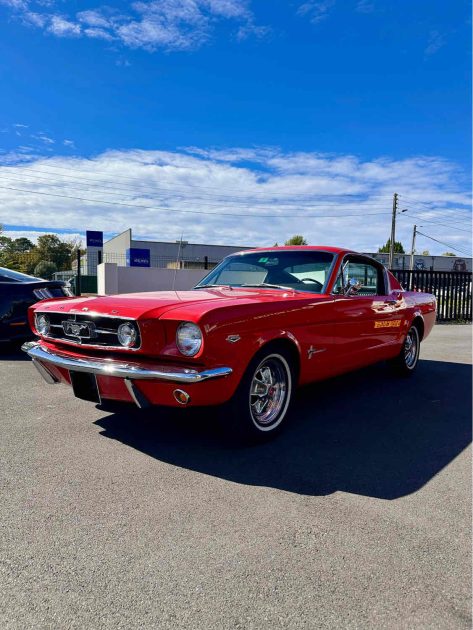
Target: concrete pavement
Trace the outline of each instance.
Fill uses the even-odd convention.
[[[303,389],[297,397],[291,424],[279,438],[264,446],[235,450],[220,442],[212,413],[168,414],[159,409],[145,416],[132,410],[107,414],[92,404],[74,399],[67,387],[47,387],[29,361],[18,354],[0,356],[2,530],[0,540],[0,624],[3,629],[48,628],[265,628],[470,628],[471,564],[471,326],[438,326],[422,347],[419,368],[413,379],[399,380],[383,365]]]

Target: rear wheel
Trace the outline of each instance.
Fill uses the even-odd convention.
[[[279,349],[272,351],[268,349],[257,354],[248,367],[234,396],[226,408],[222,418],[226,432],[234,440],[248,442],[255,442],[267,439],[279,431],[283,424],[292,398],[294,378],[294,371],[291,365],[291,359],[284,351]]]
[[[398,373],[407,376],[413,373],[417,365],[420,351],[420,337],[418,328],[414,325],[412,325],[409,330],[399,355],[392,361],[393,365]]]

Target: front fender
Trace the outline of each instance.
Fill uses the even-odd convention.
[[[263,348],[267,345],[273,342],[282,341],[289,345],[291,343],[291,348],[297,356],[300,363],[301,351],[300,344],[294,334],[287,330],[279,329],[274,329],[261,332],[231,333],[215,334],[212,339],[208,340],[208,350],[211,357],[210,361],[214,364],[224,363],[232,368],[233,372],[233,376],[232,380],[237,386],[254,356]]]

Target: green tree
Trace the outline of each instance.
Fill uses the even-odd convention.
[[[34,269],[34,275],[37,277],[43,278],[48,280],[52,279],[53,275],[57,270],[57,267],[55,263],[50,261],[41,260]]]
[[[39,261],[35,245],[28,239],[24,237],[15,239],[5,236],[0,236],[0,266],[20,271],[28,274],[32,273],[36,265]]]
[[[378,248],[378,253],[390,253],[391,239],[389,238],[386,243],[386,244]],[[394,245],[394,253],[397,253],[404,254],[405,252],[404,248],[401,242],[395,240]]]
[[[54,262],[58,270],[67,270],[71,268],[73,252],[75,248],[75,244],[71,242],[63,241],[56,235],[52,234],[45,234],[38,238],[36,249],[39,255],[39,259],[41,260]]]
[[[2,252],[10,248],[12,241],[12,239],[6,236],[2,235],[1,236],[1,231],[0,233],[0,252]]]
[[[2,235],[0,238],[0,250],[3,252],[24,252],[31,251],[35,246],[28,238],[22,237],[15,239]]]
[[[429,250],[424,250],[422,253],[422,255],[427,256],[431,255],[430,254]]]
[[[77,250],[82,246],[80,240],[63,241],[57,235],[51,234],[45,234],[39,237],[35,246],[28,238],[22,237],[15,239],[9,237],[2,233],[2,227],[0,224],[0,266],[1,266],[31,274],[35,273],[37,265],[42,261],[51,262],[55,264],[55,270],[67,270],[71,269],[72,261],[75,258]]]
[[[442,254],[443,256],[456,257],[456,254],[452,252],[445,252]]]
[[[295,235],[288,239],[285,243],[286,246],[290,246],[295,245],[295,246],[302,245],[307,245],[307,241],[305,239],[302,235]]]
[[[12,241],[12,247],[14,251],[21,252],[28,252],[34,249],[35,245],[26,237],[20,237]]]

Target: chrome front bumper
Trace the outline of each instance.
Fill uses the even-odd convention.
[[[228,367],[221,367],[200,371],[179,366],[155,365],[146,368],[141,364],[130,362],[122,362],[114,359],[100,358],[82,358],[72,357],[60,351],[52,350],[44,346],[39,342],[28,342],[22,345],[22,349],[30,356],[44,378],[49,382],[54,382],[54,377],[49,375],[53,380],[48,379],[45,373],[47,367],[42,364],[51,364],[57,367],[78,372],[85,372],[97,375],[117,377],[127,379],[154,380],[191,384],[211,379],[228,376],[232,373],[232,369]]]

